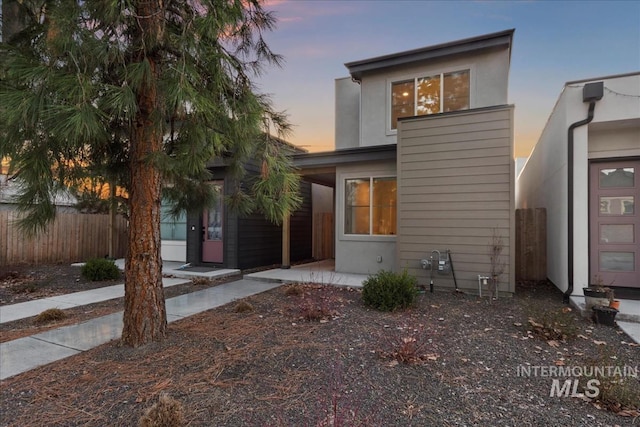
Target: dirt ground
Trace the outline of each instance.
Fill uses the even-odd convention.
[[[639,422],[640,379],[613,374],[598,379],[599,397],[592,399],[585,396],[551,396],[555,380],[578,382],[576,395],[582,393],[591,377],[556,377],[526,372],[526,367],[573,367],[579,370],[592,366],[639,367],[640,348],[618,329],[594,324],[563,306],[560,292],[548,284],[519,285],[515,297],[491,301],[472,295],[443,292],[421,294],[414,308],[387,314],[364,307],[359,290],[311,285],[285,286],[172,323],[166,340],[135,349],[123,347],[115,341],[73,357],[12,377],[0,383],[0,426],[137,425],[141,416],[164,394],[178,401],[187,426],[373,426],[534,425],[599,426],[632,425]]]

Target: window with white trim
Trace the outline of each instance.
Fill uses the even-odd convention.
[[[364,177],[345,180],[345,212],[344,233],[350,235],[397,235],[397,215],[396,211],[397,201],[396,177]]]
[[[470,109],[470,69],[447,73],[443,73],[420,77],[391,83],[391,129],[397,129],[397,122],[399,118]]]

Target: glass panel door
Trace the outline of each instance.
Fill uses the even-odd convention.
[[[640,288],[640,215],[635,202],[640,199],[640,159],[615,162],[593,162],[590,167],[590,255],[591,283],[595,283],[599,277],[604,285]]]
[[[202,262],[222,263],[224,260],[224,244],[223,240],[224,234],[224,228],[223,181],[215,181],[211,183],[217,195],[216,203],[203,212],[203,225]]]

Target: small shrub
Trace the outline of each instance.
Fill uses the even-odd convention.
[[[613,412],[621,414],[627,411],[627,416],[640,416],[640,381],[635,377],[631,375],[605,375],[601,375],[602,373],[595,370],[593,376],[589,375],[585,377],[585,382],[594,379],[599,381],[598,385],[599,393],[595,398],[597,402],[601,403],[603,407]],[[608,367],[612,369],[617,369],[619,373],[624,373],[627,367],[617,359],[615,352],[609,349],[599,350],[599,355],[596,357],[587,361],[588,365],[596,367]]]
[[[102,258],[94,258],[86,262],[81,271],[82,276],[91,281],[114,280],[120,278],[120,272],[114,262],[110,260]]]
[[[299,296],[303,294],[304,292],[303,286],[299,283],[294,283],[285,287],[284,293],[288,296]]]
[[[398,338],[392,343],[393,350],[385,355],[403,364],[415,364],[430,360],[437,360],[438,356],[434,354],[429,354],[425,353],[427,341],[422,337],[416,334],[411,334],[411,335]]]
[[[364,281],[362,294],[365,305],[370,306],[382,311],[393,311],[399,308],[406,308],[412,305],[415,301],[417,294],[417,280],[405,270],[401,274],[388,271],[382,270],[377,274],[369,277]]]
[[[180,427],[185,425],[184,411],[182,404],[178,401],[165,394],[161,394],[158,401],[146,411],[139,421],[139,427]]]
[[[35,321],[36,324],[43,324],[64,319],[68,316],[66,314],[63,310],[56,308],[51,308],[53,309],[48,309],[42,312],[36,316]]]
[[[240,313],[250,312],[254,310],[254,307],[249,303],[245,301],[240,301],[235,307],[233,312]]]
[[[329,302],[324,298],[314,298],[312,295],[303,299],[300,303],[300,316],[307,321],[319,321],[327,319],[331,317],[332,311],[329,306]]]

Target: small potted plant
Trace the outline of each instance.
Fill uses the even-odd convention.
[[[607,306],[597,305],[592,308],[593,314],[593,318],[596,323],[609,326],[615,326],[615,318],[618,313],[617,309]]]
[[[603,306],[608,307],[614,300],[614,293],[612,289],[603,285],[602,279],[599,275],[595,275],[595,284],[583,288],[583,292],[585,297],[585,307],[588,313],[590,312],[594,306]]]

